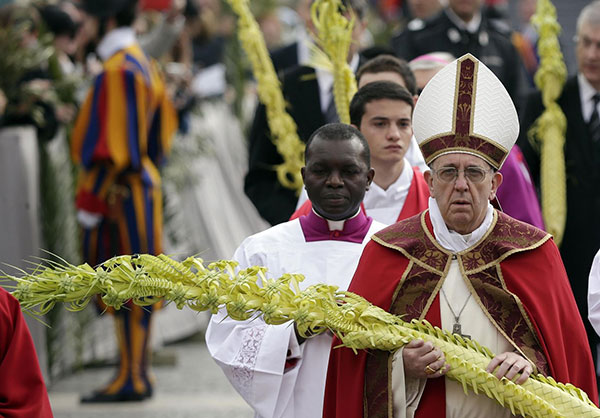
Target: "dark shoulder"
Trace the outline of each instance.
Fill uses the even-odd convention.
[[[300,83],[307,82],[311,82],[317,83],[317,77],[314,68],[307,66],[301,65],[297,65],[283,71],[280,77],[283,85],[284,90],[289,91],[290,89],[295,90]]]
[[[393,37],[392,41],[392,45],[407,39],[418,39],[429,36],[433,33],[436,33],[447,28],[449,21],[445,13],[443,11],[426,19],[414,19],[410,21],[404,29]]]
[[[298,42],[293,42],[293,43],[283,46],[274,50],[270,53],[271,59],[275,68],[278,73],[286,70],[287,69],[298,65]]]
[[[577,77],[576,75],[568,78],[563,87],[561,94],[557,100],[557,101],[562,108],[574,106],[579,107],[579,87]],[[524,114],[532,113],[542,113],[544,106],[541,91],[536,89],[528,94],[526,98],[526,104]]]
[[[408,24],[405,32],[410,33],[414,36],[420,37],[437,33],[443,31],[449,27],[450,22],[445,12],[442,11],[426,19],[415,19]]]
[[[492,18],[487,18],[488,27],[490,31],[500,35],[504,36],[509,39],[512,35],[513,31],[508,23],[502,19]]]
[[[486,19],[484,26],[492,43],[506,53],[513,53],[516,58],[517,52],[512,40],[513,31],[506,23],[498,19]]]

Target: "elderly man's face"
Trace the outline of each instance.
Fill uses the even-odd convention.
[[[458,153],[452,153],[438,157],[433,163],[432,171],[425,172],[425,179],[428,184],[431,196],[435,198],[443,218],[448,228],[462,234],[467,234],[472,232],[481,225],[485,217],[488,201],[495,197],[497,189],[502,181],[502,174],[494,173],[491,167],[482,159],[473,155]],[[452,181],[445,181],[441,172],[450,168],[458,169],[458,177]],[[481,169],[485,174],[483,180],[478,183],[469,178],[470,174],[465,175],[465,170],[475,173]]]
[[[583,23],[578,34],[576,50],[576,54],[579,70],[593,87],[600,90],[600,26],[593,26],[587,23]]]
[[[315,211],[324,218],[336,221],[349,218],[357,212],[365,194],[374,176],[374,170],[369,167],[365,161],[363,144],[357,137],[347,140],[324,140],[317,137],[311,142],[305,166],[301,171],[307,193]]]

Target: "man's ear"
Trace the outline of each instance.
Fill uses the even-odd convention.
[[[374,168],[370,168],[367,174],[367,180],[368,178],[367,187],[367,191],[373,180],[375,173],[375,172]]]
[[[301,176],[303,180],[304,183],[305,175],[305,168],[307,167],[301,167]]]
[[[433,176],[431,170],[428,170],[423,173],[424,178],[428,186],[431,198],[432,197],[434,197],[433,186]]]
[[[499,172],[495,172],[492,179],[492,189],[490,193],[490,200],[493,200],[496,196],[498,188],[499,188],[503,181],[503,177],[501,173]]]

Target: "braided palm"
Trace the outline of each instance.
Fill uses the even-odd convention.
[[[541,199],[543,217],[548,232],[552,234],[556,243],[560,246],[564,231],[567,213],[566,198],[566,177],[564,151],[565,135],[567,123],[566,118],[556,101],[560,95],[567,76],[567,71],[560,48],[558,37],[561,29],[556,17],[556,10],[550,0],[538,0],[536,12],[531,19],[539,34],[538,47],[540,58],[540,66],[535,75],[535,82],[542,94],[542,99],[545,109],[528,134],[530,141],[535,138],[539,141],[540,155]]]
[[[280,83],[269,55],[264,38],[257,22],[251,12],[248,0],[226,0],[238,17],[237,25],[238,29],[237,34],[251,64],[253,74],[257,82],[257,91],[259,99],[265,106],[267,119],[273,142],[284,161],[275,167],[278,180],[280,184],[299,193],[303,186],[300,170],[304,163],[304,153],[305,145],[298,136],[296,123],[286,110],[286,103],[280,87]]]
[[[316,30],[317,36],[316,42],[326,56],[332,73],[334,77],[333,95],[340,122],[350,124],[349,108],[350,102],[357,90],[356,81],[354,74],[347,61],[350,46],[353,41],[352,35],[356,17],[347,18],[342,14],[343,6],[341,0],[315,0],[311,7],[311,18]]]
[[[570,384],[557,383],[552,378],[539,375],[532,376],[520,386],[504,378],[500,380],[485,370],[493,355],[488,349],[471,340],[446,332],[423,321],[404,322],[397,316],[390,314],[352,293],[337,291],[337,287],[320,284],[302,290],[299,285],[304,276],[297,274],[286,274],[276,279],[267,279],[265,267],[252,267],[236,272],[237,262],[223,260],[205,266],[201,258],[190,257],[180,263],[164,255],[144,255],[115,257],[94,268],[86,264],[77,266],[49,261],[49,267],[37,266],[32,273],[22,272],[22,276],[5,275],[1,278],[15,280],[17,284],[13,294],[20,302],[23,309],[38,314],[45,314],[58,302],[67,304],[67,310],[78,311],[83,309],[94,295],[100,294],[107,305],[118,309],[129,300],[140,305],[151,305],[161,298],[173,302],[180,309],[186,306],[197,311],[226,309],[230,317],[236,320],[247,320],[261,314],[266,323],[276,325],[295,320],[300,335],[307,336],[317,334],[329,329],[339,336],[344,345],[353,349],[376,349],[393,351],[414,339],[430,341],[443,351],[451,368],[446,376],[461,383],[464,389],[483,394],[495,400],[513,413],[529,417],[600,417],[600,411],[588,398],[584,392]]]

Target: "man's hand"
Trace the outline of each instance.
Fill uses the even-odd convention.
[[[442,351],[434,346],[431,342],[426,342],[417,339],[412,341],[405,346],[402,353],[404,366],[405,375],[414,378],[422,379],[425,378],[435,378],[443,376],[449,371],[450,367],[445,361],[445,357]]]
[[[493,373],[498,379],[505,377],[511,381],[519,374],[521,374],[515,382],[516,384],[522,384],[526,381],[533,371],[533,368],[529,361],[517,353],[511,352],[505,352],[494,357],[486,369],[489,373]]]

